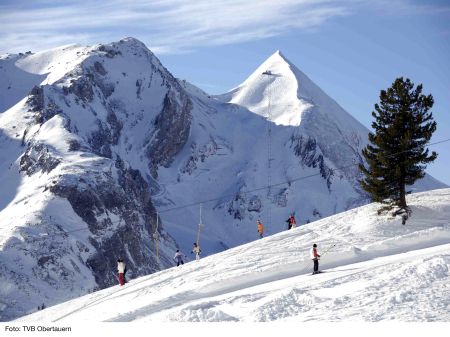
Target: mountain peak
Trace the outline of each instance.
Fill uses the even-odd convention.
[[[300,125],[302,113],[311,107],[310,103],[298,99],[299,80],[298,75],[302,73],[282,54],[280,50],[277,50],[269,57],[238,87],[221,97],[225,101],[241,105],[247,108],[251,111],[264,117],[278,125],[289,125],[296,126]],[[271,108],[269,112],[268,108],[269,103]]]
[[[150,55],[152,56],[153,54],[145,44],[141,41],[133,37],[126,37],[116,42],[113,42],[105,44],[99,44],[100,50],[107,50],[118,51],[135,56]]]
[[[260,65],[240,86],[219,97],[224,101],[244,106],[251,111],[266,118],[278,125],[293,126],[299,126],[302,122],[319,125],[304,125],[307,129],[316,128],[324,123],[336,125],[342,130],[353,129],[359,132],[366,132],[365,128],[344,110],[306,75],[284,56],[281,51],[277,50]]]
[[[289,69],[292,65],[292,63],[284,56],[280,50],[276,50],[273,54],[266,59],[258,68],[260,71],[260,68],[268,68],[264,71],[269,73],[267,74],[273,73],[277,70],[289,71]]]
[[[269,58],[279,58],[286,62],[289,62],[284,55],[280,50],[276,50]]]
[[[280,50],[276,50],[269,58],[276,57],[280,57],[284,59],[285,57],[281,51]]]
[[[117,43],[142,48],[146,50],[148,49],[146,45],[144,43],[137,39],[133,37],[126,37],[122,39]]]

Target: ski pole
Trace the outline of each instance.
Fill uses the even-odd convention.
[[[335,244],[333,244],[333,245],[329,247],[326,251],[321,254],[321,257],[325,255],[327,253],[334,247],[337,245]]]

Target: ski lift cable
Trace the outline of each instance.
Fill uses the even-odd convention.
[[[189,204],[182,205],[175,207],[166,209],[158,212],[160,213],[164,213],[185,208],[220,200],[224,198],[231,197],[235,196],[234,192],[233,194],[225,195],[218,198],[213,198]],[[61,236],[80,231],[89,230],[89,227],[83,227],[61,233],[49,234],[42,237],[30,239],[26,242],[32,242],[44,239],[51,237]],[[292,179],[288,181],[284,181],[276,184],[272,184],[271,187],[279,186],[293,182],[308,179],[322,174],[317,173]],[[263,190],[267,189],[267,186],[261,187],[246,191],[241,193],[246,194]],[[359,164],[353,164],[338,168],[333,169],[333,171],[338,171],[343,170],[350,167],[360,165]],[[426,146],[432,146],[450,141],[450,138],[429,144]],[[400,152],[384,157],[387,158],[392,157],[399,154],[404,153],[410,151],[408,150]],[[111,221],[112,224],[116,224],[121,222],[122,220],[117,221]]]
[[[199,245],[200,235],[201,229],[203,225],[202,220],[202,203],[200,203],[200,220],[198,225],[197,238],[196,243],[198,247]]]
[[[229,193],[231,194],[226,195],[216,198],[207,199],[200,201],[165,209],[160,211],[160,213],[163,213],[181,209],[190,207],[198,205],[199,203],[203,203],[203,204],[215,201],[218,201],[224,198],[236,196],[234,192],[233,194]],[[321,176],[321,173],[317,173],[308,175],[283,181],[272,185],[270,187],[276,187],[280,186],[294,182],[303,180],[318,176]],[[341,171],[354,166],[359,166],[361,163],[352,163],[352,164],[332,169],[332,171]],[[270,186],[264,186],[246,191],[239,193],[247,194],[268,189]],[[427,146],[431,146],[443,143],[450,141],[450,138],[444,140],[428,144]],[[404,151],[398,152],[384,157],[386,158],[390,158],[403,153],[410,151],[409,149]]]
[[[321,176],[321,172],[309,175],[295,178],[267,186],[264,186],[257,188],[241,192],[242,194],[246,194],[263,190],[267,189],[271,187],[275,187],[279,186],[293,182],[308,179],[317,176]],[[230,194],[219,197],[208,199],[174,207],[165,209],[159,211],[160,213],[164,213],[172,211],[190,207],[215,201],[218,201],[224,198],[231,197],[235,196],[235,193],[231,194]],[[352,163],[352,164],[332,169],[332,171],[341,171],[348,168],[355,166],[359,166],[361,163]],[[439,141],[426,145],[431,146],[443,143],[450,141],[450,138]],[[398,152],[384,157],[386,158],[390,158],[403,153],[410,151],[409,149],[404,151]]]
[[[218,198],[213,198],[201,201],[166,209],[158,212],[159,213],[164,213],[185,208],[192,207],[198,205],[220,200],[224,198],[235,196],[234,192],[233,194],[225,195]],[[321,176],[320,172],[315,174],[313,174],[292,179],[275,184],[272,184],[271,188],[272,187],[280,186],[291,182],[303,180],[311,178],[317,176]],[[70,231],[66,231],[62,233],[58,233],[46,235],[40,238],[35,238],[38,240],[50,237],[63,235],[76,232],[90,229],[86,227],[82,227]],[[246,191],[241,193],[246,194],[263,190],[267,189],[267,186],[261,187]],[[360,165],[357,163],[333,169],[333,171],[338,171],[343,170],[350,167]],[[450,138],[429,144],[426,146],[432,146],[450,141]],[[409,150],[406,151],[398,152],[385,157],[386,158],[392,157],[399,154],[409,151]],[[111,221],[111,223],[116,224],[121,222],[122,220],[117,221]]]
[[[156,213],[156,226],[155,231],[153,235],[154,242],[156,250],[156,259],[159,266],[159,237],[158,233],[159,221],[159,216],[157,211]]]
[[[158,211],[159,214],[196,206],[200,204],[204,204],[230,197],[234,197],[235,193],[231,194],[225,195],[222,196],[182,205]],[[29,243],[40,240],[49,238],[50,237],[63,236],[68,234],[86,230],[91,230],[87,227],[81,227],[69,231],[65,231],[61,233],[47,234],[41,237],[31,239],[25,242]],[[271,187],[275,187],[280,186],[294,182],[304,180],[321,175],[321,173],[317,173],[315,174],[307,175],[277,183],[270,186]],[[264,190],[268,188],[268,186],[264,186],[242,192],[242,194],[246,194]],[[341,171],[347,168],[360,165],[360,162],[355,164],[348,165],[341,167],[332,169],[332,171]],[[450,138],[428,144],[427,147],[449,142]],[[398,152],[384,157],[389,158],[410,151],[409,149],[404,151]],[[117,224],[123,221],[123,219],[116,221],[111,221],[112,224]]]
[[[268,100],[267,113],[267,132],[268,134],[267,141],[267,195],[270,201],[271,199],[271,192],[272,182],[271,171],[272,149],[272,145],[271,124],[272,120],[271,107],[271,83],[269,82],[267,86],[268,95],[267,96]],[[267,228],[271,228],[272,207],[271,206],[272,202],[270,202],[267,211]],[[270,70],[266,70],[262,75],[273,76],[272,72]]]

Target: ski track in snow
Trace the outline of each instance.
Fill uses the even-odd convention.
[[[279,320],[284,321],[373,321],[390,320],[413,321],[450,321],[450,188],[407,196],[414,213],[404,227],[398,219],[388,215],[376,216],[378,205],[372,204],[355,209],[288,231],[246,244],[206,258],[131,281],[123,287],[117,286],[67,302],[19,319],[27,321],[158,321],[241,321],[246,322]],[[322,258],[321,267],[326,272],[311,276],[312,264],[307,255],[311,242],[319,243],[319,253],[331,248]]]

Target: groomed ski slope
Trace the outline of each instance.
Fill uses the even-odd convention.
[[[19,321],[85,322],[116,321],[243,321],[247,322],[280,320],[285,321],[372,321],[389,320],[412,321],[450,321],[450,188],[408,195],[408,201],[414,213],[405,226],[401,225],[401,220],[388,215],[376,216],[379,205],[373,204],[361,207],[259,240],[177,267],[131,281],[123,287],[116,286],[22,317]],[[319,252],[330,251],[322,256],[321,267],[326,273],[310,276],[312,264],[307,253],[313,242],[318,244]]]

